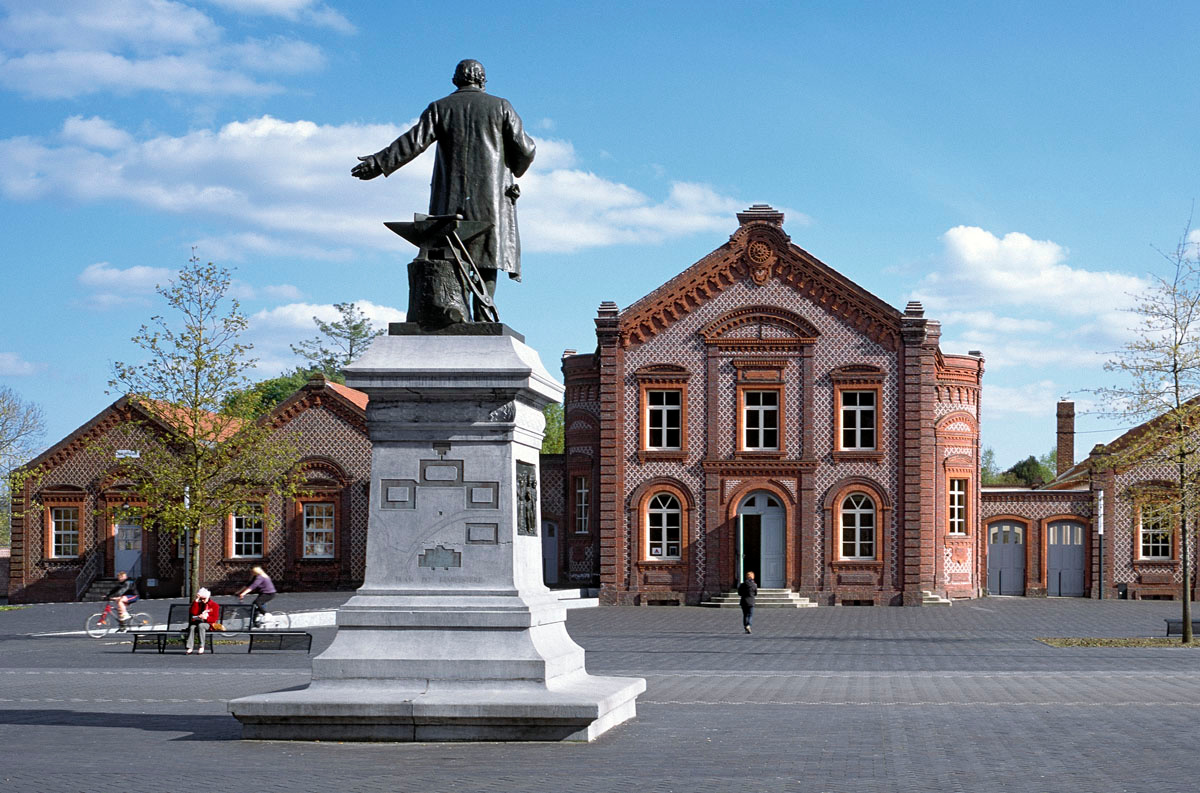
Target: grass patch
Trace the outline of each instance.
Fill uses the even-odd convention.
[[[0,611],[8,611],[19,610],[27,607],[26,606],[18,605],[0,605]]]
[[[1036,640],[1052,647],[1173,647],[1196,648],[1200,647],[1200,642],[1195,641],[1185,644],[1176,637],[1162,637],[1099,638],[1091,637],[1038,637]]]

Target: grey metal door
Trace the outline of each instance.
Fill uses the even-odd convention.
[[[745,570],[755,570],[759,586],[763,588],[782,588],[786,586],[786,565],[785,510],[776,497],[768,493],[756,492],[745,498],[738,509],[739,545],[739,576],[744,576]],[[757,545],[757,560],[753,559]],[[760,569],[754,569],[756,560]]]
[[[544,580],[545,585],[557,585],[559,578],[557,525],[553,522],[543,521],[542,526],[542,549]]]
[[[1084,574],[1085,562],[1084,525],[1076,521],[1054,521],[1047,528],[1047,594],[1051,596],[1072,597],[1081,597],[1085,595]]]
[[[114,572],[126,571],[129,577],[135,579],[141,576],[142,538],[142,529],[140,521],[132,520],[118,523],[115,527],[115,535]]]
[[[1009,521],[998,521],[988,525],[988,593],[995,595],[1023,595],[1025,591],[1025,525]]]

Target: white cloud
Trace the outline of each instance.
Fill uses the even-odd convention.
[[[0,352],[0,376],[21,376],[32,375],[44,368],[44,364],[36,364],[24,360],[19,353],[9,352]]]
[[[318,335],[313,319],[314,315],[325,322],[340,321],[341,315],[332,304],[297,302],[262,310],[251,316],[248,337],[254,344],[253,354],[259,359],[257,370],[265,376],[293,369],[303,362],[291,351],[290,346]],[[358,300],[354,303],[371,321],[375,328],[386,328],[388,323],[404,321],[406,312],[367,300]]]
[[[348,176],[356,154],[375,152],[405,129],[388,125],[325,125],[263,116],[216,129],[138,139],[99,117],[72,122],[66,144],[58,145],[23,137],[0,140],[0,193],[17,200],[54,196],[80,201],[124,202],[161,211],[219,218],[234,224],[229,233],[209,241],[233,257],[288,251],[341,260],[366,247],[395,253],[398,239],[381,225],[384,219],[403,219],[427,206],[433,148],[390,177],[363,183]],[[541,140],[535,166],[521,181],[523,194],[519,208],[523,249],[535,252],[563,252],[613,244],[655,242],[697,232],[728,232],[732,215],[747,204],[703,184],[675,182],[664,199],[657,200],[630,187],[576,167],[577,157],[569,141]],[[804,216],[792,212],[790,222],[806,222]]]
[[[244,14],[264,16],[276,16],[295,22],[303,22],[332,29],[344,33],[351,33],[355,31],[355,26],[341,14],[318,0],[209,0],[209,2],[228,10]]]
[[[1051,380],[1041,380],[1013,388],[989,383],[984,393],[982,410],[989,421],[993,415],[1009,417],[1018,416],[1038,417],[1043,419],[1048,415],[1052,415],[1053,407],[1061,396],[1061,387]]]
[[[0,57],[0,86],[41,98],[72,98],[100,92],[123,94],[146,91],[206,96],[271,94],[283,89],[258,77],[263,74],[292,74],[322,67],[325,59],[317,45],[283,35],[265,39],[229,40],[226,31],[200,10],[172,0],[61,0],[50,5],[0,0],[8,13],[0,21]],[[296,3],[298,17],[310,18],[325,7],[310,3]]]
[[[114,267],[105,262],[88,265],[78,276],[78,280],[82,285],[98,289],[131,291],[145,293],[153,291],[156,286],[168,284],[172,272],[166,268],[135,266],[123,269]]]

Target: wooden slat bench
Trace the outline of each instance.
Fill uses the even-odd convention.
[[[275,630],[255,628],[252,623],[252,605],[239,604],[220,604],[220,614],[218,621],[225,627],[225,631],[206,631],[205,650],[212,653],[214,637],[243,636],[247,638],[247,652],[274,650],[302,651],[307,652],[311,650],[312,634],[306,631],[292,630]],[[133,641],[133,652],[153,645],[161,655],[171,643],[178,643],[182,650],[184,643],[184,632],[189,625],[190,603],[171,604],[166,630],[152,630],[130,631]]]
[[[1165,619],[1166,627],[1166,634],[1168,637],[1174,635],[1183,636],[1183,622],[1182,618],[1174,619],[1169,618]],[[1193,619],[1192,622],[1193,635],[1200,635],[1200,619]]]

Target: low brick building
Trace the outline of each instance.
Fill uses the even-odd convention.
[[[157,443],[156,418],[139,410],[130,400],[122,397],[25,467],[42,469],[41,475],[13,493],[13,521],[8,593],[11,603],[76,600],[91,586],[125,570],[140,581],[147,595],[178,595],[183,581],[183,544],[134,521],[120,521],[113,508],[135,502],[130,479],[144,445]],[[278,497],[263,498],[262,508],[245,515],[231,515],[225,525],[205,530],[200,564],[201,582],[217,593],[232,592],[250,579],[250,567],[261,564],[282,588],[293,590],[351,588],[362,582],[365,558],[370,451],[365,428],[365,394],[316,377],[270,414],[277,432],[291,434],[301,450],[300,466],[306,483],[305,496],[282,504]],[[115,458],[105,455],[100,449],[120,447]]]

